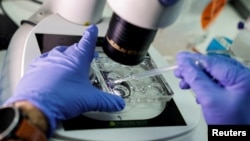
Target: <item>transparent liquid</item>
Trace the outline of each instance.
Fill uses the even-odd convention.
[[[113,61],[105,55],[101,48],[96,48],[99,55],[99,57],[94,59],[91,65],[91,69],[89,77],[92,84],[96,87],[106,92],[120,96],[125,100],[126,104],[125,108],[121,111],[108,113],[106,112],[88,112],[83,114],[86,116],[98,120],[103,120],[107,121],[114,120],[120,121],[121,120],[138,120],[149,119],[157,116],[162,113],[166,106],[168,101],[172,99],[173,92],[165,80],[162,75],[158,75],[151,77],[149,77],[134,81],[128,81],[116,84],[113,82],[119,78],[123,78],[132,74],[149,70],[156,68],[155,64],[148,54],[143,62],[138,65],[134,66],[127,66],[119,64]]]
[[[93,60],[92,67],[92,71],[93,71],[91,80],[92,84],[105,91],[122,97],[126,100],[127,103],[137,103],[160,102],[165,102],[171,99],[173,93],[162,76],[158,75],[151,77],[144,78],[139,80],[128,81],[120,83],[114,83],[114,80],[130,76],[130,75],[148,70],[155,68],[154,64],[149,57],[144,60],[141,64],[134,66],[130,66],[122,65],[113,61],[107,57],[100,57]]]

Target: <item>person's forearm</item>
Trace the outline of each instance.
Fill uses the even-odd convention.
[[[26,114],[32,123],[37,127],[45,134],[46,134],[49,127],[48,126],[48,122],[46,116],[37,108],[30,103],[31,102],[25,101],[17,101],[19,102],[15,102],[14,105],[19,108],[25,113],[23,114]]]

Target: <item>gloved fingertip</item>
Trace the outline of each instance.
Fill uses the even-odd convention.
[[[96,43],[97,36],[98,34],[98,30],[96,26],[94,25],[90,25],[83,33],[83,35],[80,41],[79,42],[80,46],[83,46],[85,44],[91,44],[93,47]]]
[[[182,78],[181,73],[181,71],[179,67],[173,71],[174,75],[178,78]]]
[[[94,24],[92,24],[88,26],[87,30],[96,29],[97,29],[97,26]]]
[[[196,98],[196,103],[199,104],[200,104],[199,100],[200,99]]]
[[[121,101],[120,102],[118,106],[117,106],[115,111],[120,111],[124,109],[126,105],[124,100],[123,100]]]
[[[118,103],[116,106],[116,107],[115,111],[119,111],[124,109],[126,104],[123,98],[119,96],[116,96],[115,94],[116,99]]]
[[[90,25],[85,31],[83,35],[83,37],[90,37],[97,36],[98,30],[97,26],[93,24],[94,25]]]
[[[42,54],[37,58],[35,59],[46,58],[48,56],[48,52]]]
[[[184,80],[181,80],[179,84],[180,88],[183,89],[190,89],[190,87],[188,83]]]
[[[96,108],[102,111],[111,112],[115,112],[120,111],[124,109],[126,104],[125,105],[125,100],[120,96],[113,94],[97,90],[99,91],[99,96],[103,98],[102,103],[100,103],[100,105]]]
[[[98,58],[99,56],[98,52],[96,50],[94,53],[94,58]]]
[[[77,60],[87,60],[87,63],[91,62],[94,56],[94,52],[98,33],[98,30],[96,26],[95,25],[91,25],[85,30],[81,39],[78,44],[73,46],[73,48],[70,48],[68,51],[70,55],[74,54],[75,57],[79,59]]]

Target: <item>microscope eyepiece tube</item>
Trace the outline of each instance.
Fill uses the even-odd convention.
[[[157,30],[153,29],[148,29],[136,26],[126,21],[120,17],[115,13],[113,13],[103,44],[103,49],[107,56],[111,58],[113,60],[122,64],[127,65],[136,65],[142,62],[147,53],[150,46],[153,41],[155,36],[157,32]]]

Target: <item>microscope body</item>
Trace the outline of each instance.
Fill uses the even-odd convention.
[[[125,0],[109,0],[107,1],[113,12],[105,38],[103,44],[103,49],[106,54],[112,59],[117,62],[126,65],[136,65],[142,62],[147,53],[150,46],[154,39],[158,29],[160,28],[164,28],[170,25],[175,22],[181,12],[184,0],[173,0],[169,2],[166,0],[152,0],[145,1]],[[52,4],[48,5],[56,5],[52,7],[65,19],[74,23],[82,25],[97,24],[102,21],[102,14],[106,1],[104,0],[94,0],[90,1],[74,0],[69,2],[68,0],[63,0],[59,3],[57,2],[45,1]]]
[[[103,47],[104,52],[112,59],[115,61],[125,65],[137,65],[142,62],[147,53],[150,46],[154,39],[159,28],[164,28],[170,25],[175,22],[179,15],[181,11],[183,3],[183,0],[174,0],[170,3],[164,3],[159,0],[150,1],[150,0],[142,2],[143,1],[125,0],[108,0],[108,4],[109,4],[113,11],[113,15],[112,15],[108,30],[104,40]]]

